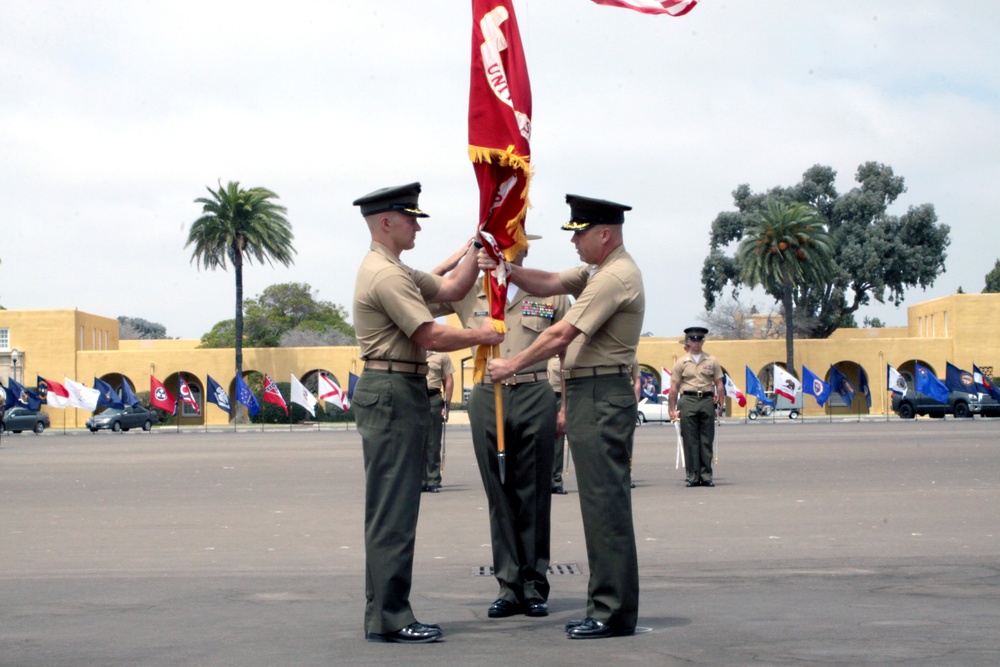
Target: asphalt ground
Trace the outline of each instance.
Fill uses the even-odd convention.
[[[587,581],[586,555],[572,463],[566,480],[570,495],[554,497],[550,617],[489,619],[486,613],[498,587],[483,571],[491,562],[485,498],[475,465],[468,425],[448,427],[443,492],[422,495],[412,601],[419,620],[442,624],[446,641],[420,646],[369,644],[364,639],[363,468],[359,435],[352,430],[181,431],[4,435],[0,448],[0,666],[163,665],[193,666],[434,665],[1000,665],[1000,420],[892,420],[733,422],[722,426],[715,488],[686,489],[675,463],[675,434],[669,425],[647,424],[636,431],[633,500],[641,579],[639,633],[630,637],[575,642],[566,638],[561,626],[584,611]]]

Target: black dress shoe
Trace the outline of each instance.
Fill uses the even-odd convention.
[[[636,488],[636,485],[634,481],[631,481],[630,484],[630,488]]]
[[[535,598],[537,599],[529,599],[526,603],[525,615],[531,617],[543,617],[548,615],[548,609],[545,601]]]
[[[568,493],[563,486],[557,486],[552,488],[552,492],[553,494],[564,495],[568,494]]]
[[[582,625],[588,621],[592,619],[589,617],[582,619],[576,619],[568,621],[565,625],[565,631],[568,633],[573,629]]]
[[[701,485],[707,487],[713,487],[715,486],[713,481],[711,480],[707,480],[709,481],[705,481],[701,482]]]
[[[618,628],[589,617],[579,624],[566,631],[570,639],[584,639],[603,638],[635,634],[633,629],[624,629]]]
[[[697,487],[701,485],[700,482],[695,482],[689,481],[685,483],[688,488]]]
[[[489,607],[488,614],[489,618],[502,618],[525,613],[525,609],[521,604],[502,599],[498,599]]]
[[[407,626],[394,632],[381,634],[366,632],[365,637],[367,641],[378,643],[402,643],[407,644],[428,643],[436,641],[443,637],[443,633],[437,625],[426,625],[418,622],[414,622]]]

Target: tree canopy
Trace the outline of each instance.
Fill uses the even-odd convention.
[[[985,286],[982,293],[1000,293],[1000,259],[998,259],[994,267],[985,277]]]
[[[834,250],[832,276],[823,284],[809,280],[796,283],[793,290],[794,309],[798,312],[794,322],[795,332],[807,337],[826,338],[839,327],[853,321],[853,313],[873,300],[898,306],[904,299],[906,290],[915,287],[928,288],[945,269],[946,249],[950,242],[948,225],[938,223],[933,204],[928,203],[910,208],[901,216],[889,214],[888,209],[906,189],[904,179],[895,175],[890,166],[867,161],[859,167],[854,178],[859,185],[841,195],[834,186],[836,172],[829,166],[815,165],[805,172],[800,183],[789,187],[777,186],[766,192],[754,193],[747,184],[739,185],[732,194],[735,211],[721,211],[712,224],[709,253],[702,268],[703,293],[707,309],[711,311],[728,286],[735,298],[742,287],[749,285],[733,246],[742,241],[754,216],[764,209],[768,200],[789,204],[798,203],[813,206],[825,222]],[[777,300],[781,299],[781,291],[767,290]]]
[[[118,316],[118,320],[120,324],[119,335],[119,340],[156,339],[167,339],[166,331],[166,327],[162,324],[151,322],[141,318],[122,316]]]
[[[342,345],[351,345],[355,343],[353,327],[347,322],[348,312],[344,307],[325,301],[317,300],[310,285],[295,282],[272,285],[266,288],[260,295],[245,302],[243,345],[247,347],[274,347]],[[231,319],[217,323],[211,331],[202,337],[200,346],[214,348],[233,347],[235,343],[235,321]]]

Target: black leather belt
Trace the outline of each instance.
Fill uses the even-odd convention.
[[[699,398],[709,397],[713,396],[713,390],[706,390],[704,391],[684,391],[680,393],[685,396],[693,396]]]
[[[390,372],[419,374],[426,375],[428,371],[428,365],[425,363],[421,363],[391,360],[385,360],[374,359],[365,361],[364,370],[381,370]]]
[[[439,388],[430,388],[429,386],[428,391],[428,395],[431,396],[436,396],[441,394],[441,389]]]
[[[510,386],[536,382],[547,379],[547,375],[546,370],[526,373],[519,373],[499,382],[503,385]],[[491,384],[494,382],[486,375],[480,384]]]
[[[629,368],[623,365],[617,366],[605,366],[576,368],[562,371],[562,377],[567,380],[572,379],[585,378],[608,375],[627,375]]]

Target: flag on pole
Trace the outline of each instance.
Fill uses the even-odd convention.
[[[473,15],[468,126],[469,143],[468,151],[479,187],[480,199],[478,228],[483,246],[500,265],[484,277],[484,288],[489,298],[490,312],[495,330],[505,333],[504,314],[508,284],[506,264],[528,245],[524,230],[530,175],[530,146],[532,99],[527,69],[512,0],[472,0]],[[480,345],[476,355],[474,377],[478,382],[484,372],[488,348]]]
[[[190,406],[193,408],[197,415],[202,415],[200,405],[193,395],[188,384],[180,373],[178,375],[178,381],[180,398],[181,402]]]
[[[150,405],[173,415],[177,414],[177,400],[158,379],[151,375],[150,378]]]
[[[794,403],[798,392],[802,390],[802,385],[792,374],[776,364],[773,365],[774,375],[774,393],[786,398]]]
[[[768,398],[762,385],[757,377],[747,365],[746,367],[746,386],[747,394],[755,396],[760,402],[773,407],[774,405],[773,401]]]
[[[597,4],[625,8],[648,14],[665,14],[677,17],[686,14],[696,6],[698,0],[592,0]]]
[[[290,398],[291,402],[302,406],[311,416],[315,417],[315,407],[317,400],[296,377],[293,373],[291,376]]]
[[[264,376],[265,381],[263,395],[264,402],[272,403],[282,408],[285,412],[287,417],[288,411],[287,405],[276,384],[266,373]]]
[[[226,392],[211,376],[207,376],[207,393],[206,400],[217,405],[221,409],[231,415],[232,411],[230,400]]]
[[[935,376],[925,367],[916,363],[916,391],[926,395],[938,402],[947,404],[950,396],[950,392],[947,386]]]
[[[747,403],[745,394],[739,390],[729,375],[725,372],[724,377],[724,386],[726,395],[735,400],[740,407],[745,407]]]
[[[49,406],[57,408],[66,408],[69,403],[69,393],[65,387],[61,384],[38,376],[37,381],[37,385],[39,397]]]
[[[122,375],[121,382],[121,396],[123,403],[131,406],[135,406],[140,404],[139,400],[132,389],[127,379]]]
[[[887,385],[890,391],[901,396],[905,394],[908,388],[906,380],[895,368],[887,365]]]
[[[856,392],[854,387],[846,377],[835,366],[831,365],[829,374],[831,391],[839,394],[848,406],[852,405],[854,396]]]
[[[661,367],[661,380],[660,378],[661,386],[660,393],[665,396],[668,395],[671,387],[672,379],[672,372],[665,367]]]
[[[42,401],[39,395],[32,391],[26,389],[19,383],[12,379],[8,378],[8,383],[6,389],[6,394],[5,409],[10,409],[16,406],[21,406],[33,411],[39,411]]]
[[[977,387],[981,393],[987,393],[995,399],[1000,401],[1000,389],[980,368],[973,364],[973,372]]]
[[[254,395],[246,383],[241,375],[237,375],[236,380],[236,395],[237,401],[246,407],[251,418],[257,415],[260,411],[260,407]]]
[[[64,384],[69,395],[68,406],[87,410],[92,412],[96,410],[100,393],[98,390],[87,387],[81,383],[71,380],[68,378],[64,378]]]
[[[325,406],[333,405],[347,411],[350,407],[350,402],[348,398],[337,384],[327,375],[320,373],[318,377],[318,386],[319,400],[323,401]]]
[[[859,366],[859,391],[864,395],[867,407],[870,409],[872,404],[872,399],[867,374],[863,367]]]
[[[803,365],[803,391],[815,398],[819,406],[823,407],[825,403],[829,398],[831,391],[830,385],[824,381]]]
[[[96,377],[94,379],[94,388],[100,392],[98,401],[98,405],[117,409],[124,409],[124,404],[118,395],[110,384]]]

